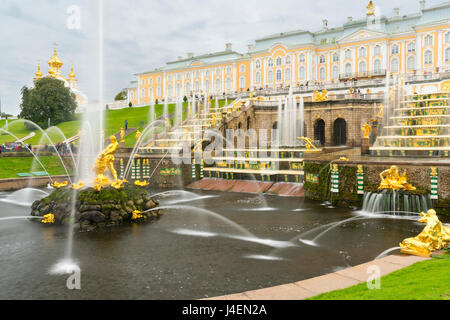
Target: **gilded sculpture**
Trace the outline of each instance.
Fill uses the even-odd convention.
[[[407,183],[406,171],[404,171],[402,175],[400,175],[397,166],[392,166],[391,168],[384,171],[380,173],[381,183],[380,182],[379,190],[389,189],[396,190],[413,191],[417,189],[415,187]]]
[[[362,130],[364,139],[368,139],[370,136],[371,130],[372,130],[371,126],[367,123],[366,123],[362,126]]]
[[[65,181],[61,183],[60,183],[56,181],[52,184],[51,185],[52,187],[57,189],[65,187],[69,184],[67,183],[69,182]]]
[[[370,1],[367,7],[366,6],[367,12],[367,16],[370,16],[375,14],[375,4],[374,6],[373,1]]]
[[[305,146],[307,150],[307,152],[311,152],[318,151],[320,150],[314,145],[312,140],[310,138],[304,137],[299,137],[296,139],[303,140],[305,142]]]
[[[433,251],[444,249],[450,246],[450,228],[443,225],[438,218],[435,210],[430,210],[426,213],[422,212],[419,221],[421,223],[426,223],[425,229],[416,237],[405,239],[400,245],[402,253],[425,257],[429,257]]]
[[[313,102],[320,102],[327,101],[328,99],[327,95],[328,93],[327,89],[324,89],[321,93],[317,90],[314,91],[313,96]]]
[[[117,176],[117,173],[114,167],[114,159],[115,159],[114,155],[117,151],[119,147],[119,142],[118,144],[117,139],[115,136],[111,136],[110,139],[111,143],[100,155],[97,159],[95,163],[94,170],[97,176],[95,180],[95,183],[102,186],[106,186],[110,184],[109,179],[105,176],[105,172],[108,167],[114,179],[112,186],[117,189],[120,189],[123,185],[123,181],[119,180]]]

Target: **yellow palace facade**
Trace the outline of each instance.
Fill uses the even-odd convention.
[[[199,93],[211,95],[235,94],[240,92],[258,89],[275,90],[291,86],[298,87],[314,84],[330,84],[354,80],[375,79],[399,75],[426,76],[450,71],[450,1],[428,8],[424,0],[416,4],[419,9],[417,13],[403,15],[396,8],[390,17],[379,15],[379,9],[370,1],[366,8],[366,15],[360,19],[347,18],[347,22],[340,27],[330,28],[327,20],[323,20],[323,28],[315,32],[300,30],[276,34],[255,40],[246,53],[239,53],[232,50],[231,44],[226,44],[225,51],[196,56],[190,52],[186,58],[179,57],[176,61],[168,62],[165,66],[148,72],[138,73],[132,87],[128,88],[128,102],[135,104],[148,104],[157,99],[161,101],[166,98],[170,100]]]

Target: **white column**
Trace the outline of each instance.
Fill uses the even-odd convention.
[[[407,73],[406,72],[407,54],[406,42],[404,40],[401,42],[402,52],[403,53],[402,55],[401,72],[403,74]]]
[[[237,74],[237,67],[236,63],[233,63],[233,73],[232,77],[233,87],[233,91],[238,91],[237,88],[237,82],[236,78]]]
[[[437,67],[442,68],[443,64],[443,54],[442,56],[443,43],[442,34],[443,36],[442,30],[439,30],[438,33],[438,58]]]
[[[423,72],[421,63],[423,58],[422,45],[421,36],[422,35],[418,34],[416,36],[416,48],[417,54],[416,52],[417,75],[419,72]]]
[[[267,61],[266,57],[265,57],[261,59],[262,63],[261,64],[261,72],[263,88],[265,89],[266,85],[266,80],[267,72],[268,72],[266,63]]]

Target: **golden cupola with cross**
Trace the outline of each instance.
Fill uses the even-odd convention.
[[[54,53],[53,55],[48,62],[49,68],[49,75],[51,75],[56,76],[61,75],[61,68],[63,65],[63,63],[59,58],[57,54],[56,44],[54,44]]]

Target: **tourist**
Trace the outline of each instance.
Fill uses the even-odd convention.
[[[125,129],[124,127],[125,131],[127,131],[128,127],[128,120],[125,120]]]

